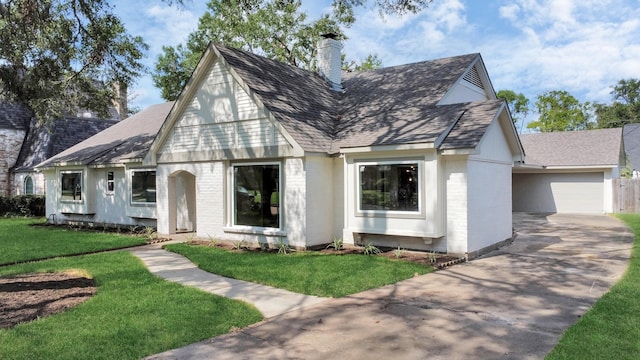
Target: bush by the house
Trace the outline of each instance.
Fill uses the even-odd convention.
[[[39,195],[20,195],[16,196],[0,196],[0,216],[16,215],[19,216],[45,216],[45,196]]]

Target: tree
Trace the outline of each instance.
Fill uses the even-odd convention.
[[[613,97],[613,103],[609,105],[601,104],[595,104],[595,112],[597,119],[597,126],[600,128],[608,128],[621,127],[626,124],[635,123],[640,123],[640,79],[622,79],[613,88],[611,94]]]
[[[516,125],[520,122],[519,130],[521,130],[525,118],[530,110],[530,100],[526,96],[521,93],[516,93],[511,90],[501,90],[496,93],[498,98],[503,99],[507,102],[508,107],[511,114],[514,125]]]
[[[241,49],[279,61],[310,70],[315,67],[316,44],[318,34],[333,33],[342,38],[345,37],[340,27],[350,25],[349,20],[335,18],[325,14],[317,20],[309,22],[305,13],[299,10],[301,4],[299,0],[210,0],[207,6],[209,10],[199,20],[198,29],[189,35],[187,43],[176,47],[163,47],[163,53],[159,56],[153,76],[154,83],[162,92],[162,97],[168,100],[176,99],[205,50],[210,41]]]
[[[378,57],[378,56],[374,54],[370,54],[359,64],[355,61],[346,62],[346,57],[343,53],[342,60],[342,69],[346,71],[365,71],[377,69],[382,67],[382,61]]]
[[[534,129],[543,132],[585,130],[593,128],[594,124],[590,120],[591,105],[587,102],[583,104],[566,91],[559,91],[550,91],[538,96],[535,104],[539,114],[539,119],[528,124],[527,128]]]
[[[93,110],[104,116],[108,113],[108,108],[115,95],[114,84],[129,85],[146,69],[140,61],[147,46],[141,38],[129,35],[118,17],[113,14],[110,6],[103,0],[14,0],[0,2],[0,99],[22,103],[32,109],[41,121],[47,121],[68,113],[74,113],[81,109]]]
[[[333,0],[332,3],[333,10],[336,16],[348,17],[349,16],[353,17],[353,8],[363,6],[370,4],[375,8],[377,8],[382,16],[387,15],[403,15],[409,13],[416,13],[424,9],[434,1],[432,0]]]

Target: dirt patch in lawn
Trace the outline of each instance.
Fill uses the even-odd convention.
[[[0,328],[7,328],[23,322],[29,321],[65,311],[89,299],[96,294],[97,289],[94,280],[73,272],[67,273],[41,273],[27,274],[9,277],[0,277]]]

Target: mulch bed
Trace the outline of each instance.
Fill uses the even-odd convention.
[[[7,328],[25,322],[44,317],[64,311],[88,300],[96,294],[97,289],[93,280],[76,274],[62,273],[34,273],[8,277],[0,277],[0,328]]]

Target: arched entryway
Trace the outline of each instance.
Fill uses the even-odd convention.
[[[171,233],[190,232],[194,232],[197,230],[196,221],[196,177],[192,174],[186,171],[179,171],[170,175],[168,179],[169,211],[169,228]]]

